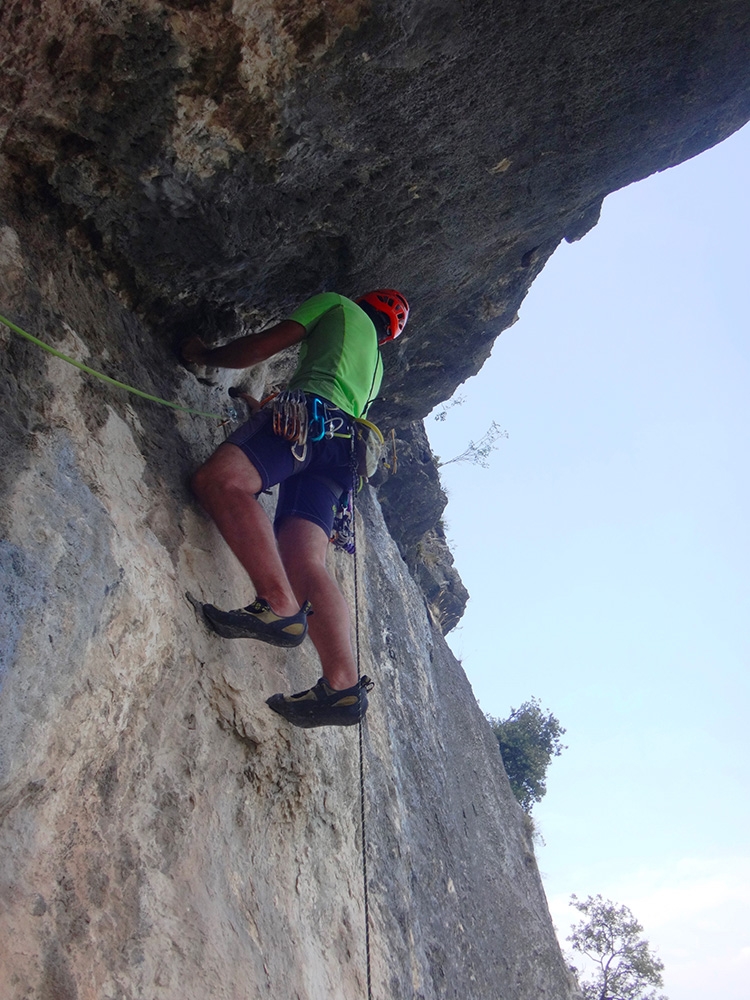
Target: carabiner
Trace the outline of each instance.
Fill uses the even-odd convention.
[[[322,440],[326,433],[325,405],[318,397],[313,397],[313,411],[309,426],[309,437],[311,441],[316,442]]]

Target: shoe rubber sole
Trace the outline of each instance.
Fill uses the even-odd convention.
[[[300,645],[305,639],[307,632],[306,621],[294,621],[286,626],[280,624],[284,619],[277,624],[269,625],[257,619],[249,613],[223,612],[209,604],[204,604],[202,611],[205,619],[210,628],[222,637],[231,639],[242,638],[256,639],[283,648],[292,648]]]
[[[312,704],[308,706],[292,704],[285,700],[283,695],[274,695],[266,701],[270,708],[294,726],[307,729],[330,726],[345,727],[357,725],[365,715],[367,710],[366,699],[363,704],[354,706],[353,712],[348,708],[337,708],[333,706],[317,705]]]
[[[268,698],[266,703],[271,709],[296,727],[308,729],[328,726],[347,727],[357,725],[365,716],[368,706],[367,691],[373,686],[368,677],[362,677],[354,687],[340,691],[334,691],[321,679],[315,687],[305,692],[288,697],[281,694],[275,694]]]

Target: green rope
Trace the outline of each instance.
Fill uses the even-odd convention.
[[[95,370],[73,359],[25,331],[0,314],[0,322],[17,334],[58,358],[68,363],[82,371],[116,387],[120,388],[147,400],[158,403],[179,411],[224,422],[225,418],[220,415],[186,407],[149,394],[134,387],[114,379]]]

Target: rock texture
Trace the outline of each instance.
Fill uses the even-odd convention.
[[[331,286],[349,294],[377,282],[402,286],[414,301],[413,326],[392,357],[388,396],[381,410],[402,422],[420,417],[478,368],[500,330],[511,322],[531,281],[560,240],[580,238],[595,222],[605,193],[684,159],[727,135],[750,117],[748,12],[741,0],[565,0],[561,2],[437,3],[187,0],[109,3],[86,0],[7,0],[2,10],[5,187],[17,195],[17,207],[50,216],[124,300],[147,315],[150,322],[195,319],[216,330],[280,313],[308,293]]]
[[[397,548],[372,491],[359,503],[359,624],[363,671],[378,679],[364,736],[374,996],[423,1000],[567,1000],[575,994],[556,944],[523,815],[511,796],[491,734],[443,637],[464,599],[439,533],[440,487],[418,420],[480,366],[558,241],[586,233],[606,192],[678,161],[725,137],[750,117],[750,10],[737,0],[556,0],[425,4],[304,0],[34,0],[6,0],[0,11],[0,299],[3,314],[68,355],[148,392],[205,410],[226,412],[228,378],[212,371],[201,381],[174,364],[173,338],[188,328],[217,339],[276,319],[307,294],[330,286],[350,295],[370,285],[398,284],[414,302],[411,327],[388,354],[387,393],[374,417],[396,436],[400,470],[377,487]],[[263,706],[269,692],[305,687],[318,675],[314,653],[306,647],[288,654],[247,642],[226,643],[204,631],[184,593],[234,606],[249,597],[246,580],[188,494],[189,473],[225,435],[216,422],[160,407],[88,378],[3,327],[0,496],[0,995],[9,1000],[168,1000],[366,996],[357,734],[290,730]],[[284,359],[245,376],[256,394],[288,368]],[[332,554],[337,575],[354,604],[353,562]]]
[[[318,675],[314,653],[306,647],[288,653],[255,643],[221,641],[200,623],[184,591],[230,606],[247,597],[247,582],[214,530],[192,503],[185,484],[191,468],[223,435],[209,422],[170,413],[82,380],[78,371],[2,333],[12,369],[23,375],[7,386],[5,428],[14,462],[3,470],[3,695],[0,704],[0,995],[9,1000],[100,1000],[104,998],[348,998],[367,995],[357,732],[293,730],[267,710],[263,700],[274,690],[304,687]],[[571,997],[572,990],[550,926],[527,824],[509,789],[493,740],[461,669],[426,613],[423,599],[386,530],[373,493],[360,499],[358,598],[362,669],[378,680],[364,737],[373,996],[406,997]],[[96,308],[114,331],[138,330],[108,295],[77,277],[72,259],[64,257],[71,298],[85,312]],[[354,606],[354,560],[332,553],[334,568]],[[84,339],[71,326],[57,346],[91,361]],[[53,295],[56,278],[46,272],[39,281]]]

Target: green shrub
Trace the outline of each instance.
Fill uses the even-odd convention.
[[[532,698],[517,709],[512,709],[508,718],[502,721],[487,714],[488,721],[497,739],[504,766],[514,794],[523,808],[530,813],[534,803],[540,801],[546,792],[546,772],[552,756],[558,756],[566,747],[560,742],[565,730],[552,712],[544,713],[537,698]]]

